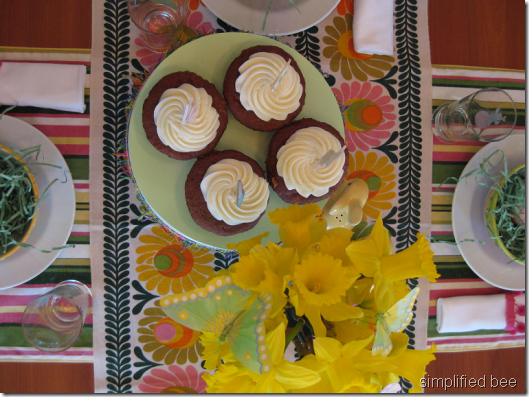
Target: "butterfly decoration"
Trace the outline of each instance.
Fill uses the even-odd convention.
[[[376,333],[374,342],[372,348],[372,354],[386,356],[392,351],[393,346],[390,337],[391,333],[394,332],[398,333],[403,331],[409,324],[413,316],[412,308],[419,293],[419,288],[415,287],[403,298],[386,311],[381,311],[375,315],[377,321],[376,326]]]
[[[267,319],[272,305],[271,295],[266,293],[258,293],[245,290],[235,285],[230,276],[220,276],[212,279],[204,287],[180,294],[167,296],[161,299],[162,310],[175,321],[187,327],[197,331],[212,333],[218,336],[219,348],[222,343],[227,342],[235,358],[243,365],[250,370],[257,373],[265,373],[271,370],[271,360],[265,337],[265,327],[263,321]]]

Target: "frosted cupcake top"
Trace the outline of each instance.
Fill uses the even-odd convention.
[[[180,152],[194,152],[204,149],[216,136],[217,130],[220,125],[219,116],[216,110],[212,105],[213,99],[204,88],[198,88],[186,83],[175,89],[167,89],[162,95],[158,104],[154,110],[154,118],[160,140],[174,150]]]
[[[262,121],[279,120],[285,120],[289,114],[300,107],[300,99],[303,93],[303,87],[300,81],[300,76],[292,66],[281,56],[274,53],[260,52],[251,55],[248,60],[239,67],[240,76],[236,79],[235,88],[240,95],[240,102],[247,111],[253,111]]]
[[[343,175],[343,167],[345,163],[345,153],[341,153],[336,160],[329,164],[319,165],[320,159],[332,149],[336,153],[341,150],[341,143],[337,138],[327,131],[319,127],[309,127],[297,130],[277,152],[277,172],[284,180],[287,189],[296,191],[302,196],[306,198],[310,195],[321,197],[328,193],[330,188],[338,183]]]
[[[233,159],[224,159],[212,165],[208,169],[200,185],[201,190],[209,211],[215,219],[222,221],[229,225],[237,225],[243,223],[248,223],[257,219],[265,210],[268,204],[269,192],[269,186],[267,181],[255,173],[249,163]],[[237,186],[240,179],[244,193],[242,202],[238,207],[237,198]]]

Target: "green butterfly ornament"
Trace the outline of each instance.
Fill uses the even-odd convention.
[[[234,356],[243,365],[250,370],[257,373],[265,373],[271,370],[271,358],[266,344],[264,320],[268,317],[272,304],[271,294],[247,291],[235,285],[230,276],[219,276],[209,281],[204,288],[199,288],[189,292],[165,297],[161,299],[161,305],[164,312],[175,321],[187,327],[199,331],[217,334],[219,346],[226,341],[229,345]]]
[[[386,356],[392,351],[393,346],[390,337],[392,332],[398,333],[403,331],[411,321],[413,317],[412,309],[419,292],[419,288],[415,286],[407,295],[392,306],[389,310],[380,312],[376,314],[376,333],[374,342],[372,348],[372,354]]]

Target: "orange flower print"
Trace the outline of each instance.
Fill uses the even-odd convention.
[[[339,15],[344,15],[347,13],[353,14],[354,12],[354,4],[353,0],[340,0],[340,1],[337,7],[337,11]]]
[[[325,30],[328,35],[323,37],[323,42],[328,45],[323,50],[323,55],[330,60],[330,67],[333,72],[340,71],[344,79],[351,80],[353,77],[360,81],[367,81],[369,77],[380,78],[384,77],[386,71],[390,70],[395,59],[394,57],[385,55],[370,55],[357,53],[354,49],[352,27],[353,16],[347,12],[344,17],[336,16],[333,20],[334,26],[326,26]]]
[[[136,261],[139,265],[136,269],[139,281],[146,282],[146,289],[150,291],[156,289],[159,295],[176,294],[195,289],[205,285],[207,278],[215,272],[210,264],[214,261],[214,257],[207,248],[193,250],[182,247],[174,237],[169,235],[159,226],[153,226],[151,230],[152,234],[140,235],[139,240],[143,245],[139,246],[135,251],[139,255]]]
[[[197,10],[201,2],[200,0],[189,0],[189,9],[192,10]]]
[[[393,207],[392,200],[396,197],[396,193],[392,190],[396,187],[394,170],[394,165],[390,163],[386,156],[379,158],[375,152],[367,152],[357,151],[353,154],[350,153],[348,179],[360,178],[367,182],[370,191],[368,199],[363,209],[364,213],[364,220],[368,218],[376,219],[381,211],[388,210]]]
[[[146,316],[139,321],[138,335],[139,333],[138,341],[143,345],[142,350],[146,352],[152,352],[152,359],[156,362],[163,362],[167,365],[175,363],[182,365],[188,362],[195,363],[199,361],[203,348],[199,342],[200,332],[193,330],[178,323],[166,316],[164,312],[158,307],[144,309],[144,313]]]

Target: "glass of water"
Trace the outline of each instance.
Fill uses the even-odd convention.
[[[87,316],[91,312],[92,302],[92,295],[90,289],[78,281],[69,280],[60,283],[52,290],[30,302],[25,310],[22,321],[22,328],[25,337],[31,345],[42,351],[53,353],[64,351],[74,345],[80,336]]]
[[[517,115],[516,107],[511,97],[503,90],[496,88],[485,88],[455,102],[441,105],[434,112],[432,116],[432,126],[434,135],[444,142],[449,143],[461,141],[479,141],[490,142],[499,141],[510,135],[516,125]]]
[[[183,24],[188,12],[188,0],[127,0],[128,8],[131,19],[140,31],[140,38],[146,47],[155,52],[163,52],[172,46],[177,46],[181,44],[183,37]]]

